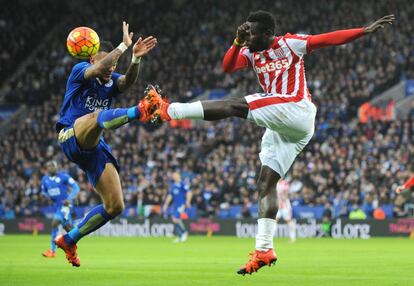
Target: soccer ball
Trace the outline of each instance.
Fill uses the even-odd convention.
[[[77,27],[70,32],[67,38],[67,48],[70,54],[74,57],[78,59],[88,59],[94,55],[98,52],[100,46],[100,42],[98,34],[90,28],[86,27]]]

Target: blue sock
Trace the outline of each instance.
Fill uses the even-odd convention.
[[[54,253],[56,250],[56,245],[54,241],[54,240],[56,237],[58,233],[58,228],[54,228],[53,230],[52,228],[51,237],[51,249]]]
[[[106,110],[102,110],[99,114],[97,120],[98,125],[102,128],[107,129],[115,129],[135,119],[139,119],[141,115],[139,110],[137,106],[129,108],[119,108]]]
[[[108,222],[110,219],[114,218],[108,214],[105,210],[102,204],[92,209],[80,223],[74,228],[65,235],[64,238],[67,243],[73,244],[78,242],[81,238],[98,229]]]

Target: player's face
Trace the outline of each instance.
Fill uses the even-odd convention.
[[[174,181],[178,183],[179,181],[180,183],[181,179],[180,173],[176,172],[172,175]]]
[[[48,162],[46,166],[49,174],[53,175],[56,174],[57,170],[57,165],[53,162]]]
[[[262,51],[268,48],[269,42],[270,41],[268,33],[264,32],[261,31],[258,23],[250,23],[250,27],[249,32],[250,30],[250,35],[248,39],[247,40],[246,44],[249,49],[250,52],[255,52]]]
[[[108,82],[111,78],[112,74],[115,70],[116,68],[116,64],[113,66],[107,71],[106,70],[105,74],[99,78],[105,82]],[[93,64],[103,59],[108,53],[109,52],[99,52],[93,57],[92,57],[90,62]]]

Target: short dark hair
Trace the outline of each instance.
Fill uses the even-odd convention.
[[[109,41],[101,41],[100,44],[99,52],[108,52],[108,53],[112,51],[113,49],[114,51],[114,47],[113,44]]]
[[[275,18],[272,13],[266,11],[260,10],[258,10],[250,13],[247,19],[248,22],[254,22],[259,23],[259,28],[261,32],[265,32],[270,31],[273,35],[275,32],[276,26],[276,22]]]

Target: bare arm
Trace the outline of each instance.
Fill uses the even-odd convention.
[[[84,77],[87,80],[98,77],[102,76],[116,64],[119,58],[123,53],[122,49],[116,48],[108,54],[101,60],[93,64],[85,70]]]
[[[144,39],[144,40],[140,37],[134,45],[133,50],[133,56],[132,61],[127,70],[126,74],[120,77],[117,82],[118,88],[120,91],[124,91],[133,85],[138,78],[140,61],[141,57],[145,55],[157,45],[157,39],[151,36]]]
[[[190,190],[188,193],[187,191],[186,198],[186,208],[190,208],[191,207],[192,193]]]
[[[118,60],[123,53],[132,43],[132,39],[133,33],[128,33],[129,25],[124,20],[123,25],[123,41],[118,47],[113,50],[102,59],[93,64],[85,70],[84,77],[86,80],[102,76],[110,70],[114,66],[115,66]]]

